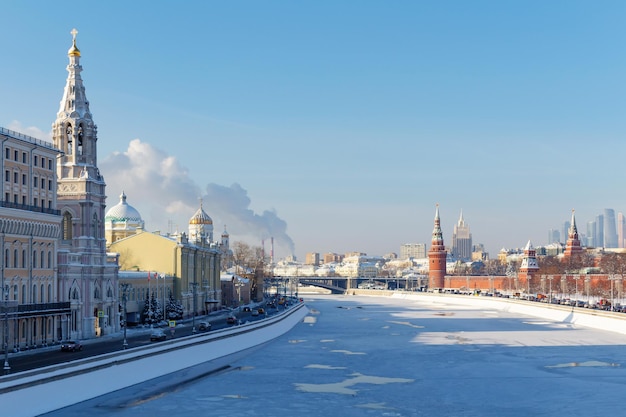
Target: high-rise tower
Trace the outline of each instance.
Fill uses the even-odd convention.
[[[458,223],[454,227],[452,239],[452,255],[457,260],[462,260],[466,261],[471,259],[472,251],[472,237],[469,226],[465,223],[462,211]]]
[[[613,209],[604,209],[604,243],[603,247],[608,248],[618,248],[618,239],[616,225],[615,213]]]
[[[444,286],[446,270],[446,263],[447,253],[444,245],[443,236],[440,223],[439,209],[437,204],[432,235],[431,247],[428,253],[429,263],[429,288],[443,288]]]
[[[69,338],[88,338],[119,330],[118,305],[118,284],[117,280],[118,262],[116,256],[107,257],[104,223],[106,205],[105,182],[97,166],[97,128],[93,121],[81,76],[80,52],[76,45],[76,32],[74,28],[72,45],[68,52],[69,63],[67,67],[68,75],[56,119],[52,126],[54,145],[63,152],[57,160],[57,204],[62,216],[62,237],[58,253],[59,299],[71,301],[72,312],[63,334]]]

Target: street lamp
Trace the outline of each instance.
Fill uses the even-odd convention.
[[[196,302],[196,290],[198,283],[193,281],[190,285],[192,289],[193,302],[192,323],[192,334],[194,334],[197,332],[195,326],[195,317],[197,309]]]
[[[128,347],[127,336],[127,295],[128,291],[131,286],[129,283],[120,283],[120,289],[122,293],[123,310],[124,318],[124,332],[123,349],[126,349]]]
[[[549,303],[552,304],[552,285],[553,275],[549,275],[547,278],[549,281]]]

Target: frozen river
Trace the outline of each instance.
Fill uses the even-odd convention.
[[[291,331],[235,362],[224,371],[181,386],[176,390],[119,406],[94,401],[50,414],[54,416],[117,416],[121,417],[226,416],[463,416],[619,416],[624,415],[623,395],[626,390],[626,336],[494,310],[379,297],[331,296],[305,296],[310,314]]]

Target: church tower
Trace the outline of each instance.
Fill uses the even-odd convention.
[[[52,126],[54,145],[63,152],[57,160],[57,204],[62,216],[62,234],[58,255],[59,299],[70,301],[72,311],[63,333],[66,338],[88,338],[119,330],[117,294],[118,284],[117,280],[118,262],[116,257],[107,260],[104,226],[105,208],[105,182],[97,166],[97,128],[93,121],[81,76],[82,68],[80,64],[81,53],[76,44],[77,32],[74,28],[72,32],[73,41],[68,53],[69,63],[67,67],[68,75],[56,119]]]
[[[432,233],[432,238],[431,247],[428,253],[429,263],[429,288],[443,288],[444,286],[446,270],[446,263],[447,253],[444,245],[443,236],[440,224],[439,209],[437,204],[434,222],[434,229]]]

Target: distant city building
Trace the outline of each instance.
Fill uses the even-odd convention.
[[[407,243],[400,246],[400,259],[404,260],[410,258],[421,259],[426,258],[426,244],[422,243]]]
[[[457,260],[470,260],[472,253],[472,236],[470,232],[469,226],[465,223],[462,212],[459,219],[453,230],[451,252],[453,257]]]
[[[319,266],[320,262],[320,254],[316,252],[311,252],[306,254],[305,259],[305,264],[317,266]]]
[[[560,233],[558,230],[554,229],[550,229],[548,232],[548,244],[557,243],[561,242],[560,237]]]
[[[471,260],[474,261],[485,261],[489,259],[489,256],[488,251],[487,253],[483,244],[474,244],[472,250]]]
[[[343,256],[335,253],[326,253],[323,257],[323,263],[325,264],[338,263],[342,261],[344,257]]]
[[[586,246],[589,247],[597,247],[596,239],[597,233],[596,229],[597,225],[595,221],[588,221],[586,227]]]
[[[613,209],[604,209],[604,248],[618,248],[618,239],[616,231],[616,226],[615,213]]]
[[[561,235],[565,241],[567,240],[571,224],[569,221],[565,221],[562,226]]]
[[[626,233],[626,220],[624,214],[621,212],[619,212],[617,218],[617,230],[618,244],[618,248],[624,248],[626,247],[625,243]]]
[[[595,247],[603,247],[604,243],[604,216],[602,215],[598,215],[595,220],[596,226],[595,230],[596,232],[594,236]]]

